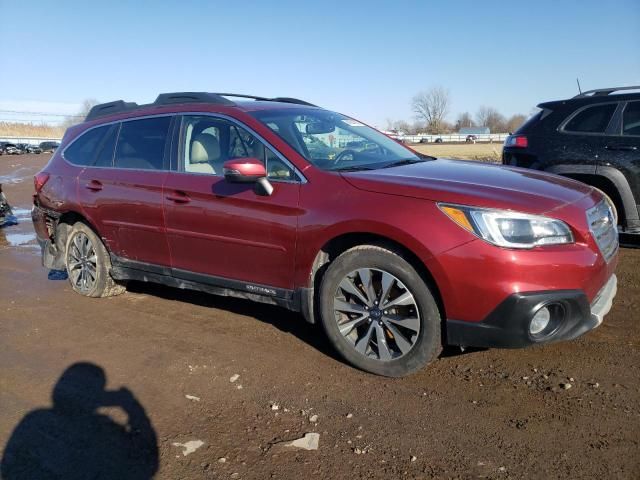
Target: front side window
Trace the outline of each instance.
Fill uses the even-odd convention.
[[[640,136],[640,101],[636,101],[634,102],[630,102],[626,105],[623,116],[623,135],[627,135]]]
[[[163,116],[122,122],[118,139],[114,163],[116,168],[152,170],[164,170],[164,154],[171,117]]]
[[[292,167],[278,157],[274,151],[245,129],[225,119],[209,116],[184,116],[182,131],[182,167],[185,172],[223,176],[223,164],[229,159],[250,157],[256,158],[265,164],[269,179],[299,181]]]
[[[564,131],[579,133],[588,133],[595,134],[600,133],[604,134],[617,107],[615,103],[596,105],[586,108],[573,117],[564,127]]]
[[[418,155],[376,130],[346,116],[328,111],[312,108],[289,108],[278,110],[261,110],[250,113],[273,131],[311,163],[320,168],[333,171],[383,168],[403,162],[418,162],[423,160]]]
[[[112,125],[108,125],[100,127],[94,128],[86,132],[79,137],[68,147],[64,150],[64,158],[69,162],[75,165],[82,166],[89,166],[93,165],[98,151],[102,146],[107,138],[109,133],[112,129]]]

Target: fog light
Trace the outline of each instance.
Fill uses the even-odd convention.
[[[531,320],[529,330],[532,335],[537,335],[544,331],[549,324],[551,317],[550,311],[547,307],[543,307],[537,311]]]

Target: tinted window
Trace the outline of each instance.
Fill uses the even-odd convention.
[[[103,138],[98,146],[97,151],[96,158],[93,165],[97,167],[113,167],[113,159],[119,125],[119,123],[111,126],[109,130]]]
[[[278,180],[298,180],[292,168],[284,162],[268,147],[263,144],[259,139],[243,128],[233,123],[223,119],[207,116],[186,116],[183,126],[183,167],[185,172],[216,175],[222,175],[224,162],[233,158],[253,157],[262,161],[266,166],[268,178]]]
[[[564,131],[587,133],[604,133],[618,104],[613,103],[611,104],[594,105],[583,110],[571,119],[564,127]]]
[[[75,140],[64,152],[64,156],[66,160],[75,165],[85,166],[92,165],[98,148],[111,128],[110,126],[103,126],[88,131]]]
[[[624,110],[623,119],[623,135],[640,135],[640,102],[629,102]]]
[[[164,168],[164,151],[171,119],[170,117],[156,117],[152,118],[122,122],[115,157],[115,167],[122,168],[160,170]]]

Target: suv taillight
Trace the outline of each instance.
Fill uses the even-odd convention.
[[[507,147],[528,148],[528,138],[524,135],[511,135],[506,138],[505,145]]]
[[[50,177],[49,173],[43,172],[38,172],[34,177],[34,185],[36,193],[39,193]]]

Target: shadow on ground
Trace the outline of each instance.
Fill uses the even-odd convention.
[[[142,406],[129,389],[123,388],[111,391],[105,390],[106,376],[102,368],[92,363],[75,363],[65,370],[52,390],[52,407],[34,410],[26,415],[15,428],[5,448],[0,467],[0,478],[5,480],[40,479],[109,479],[140,480],[152,478],[157,471],[159,458],[156,433]],[[110,416],[99,413],[98,408],[115,408],[122,410],[128,418],[125,424],[116,423]]]
[[[343,361],[332,347],[325,335],[321,325],[307,323],[300,313],[294,312],[278,306],[230,297],[225,297],[192,290],[174,288],[158,284],[132,281],[127,284],[127,290],[131,292],[151,295],[169,300],[182,302],[210,308],[215,308],[228,311],[235,314],[252,317],[260,321],[271,325],[281,331],[292,335],[315,348],[322,353],[339,361]]]
[[[193,290],[183,290],[158,284],[132,281],[128,283],[127,290],[131,292],[151,295],[170,300],[225,310],[235,314],[253,317],[260,321],[271,325],[283,332],[293,335],[302,341],[310,345],[322,353],[342,363],[346,363],[336,352],[329,342],[321,325],[308,324],[302,315],[274,305],[264,304],[236,298],[219,296]],[[470,354],[487,349],[468,348],[463,350],[455,346],[446,346],[439,358],[453,357]]]

